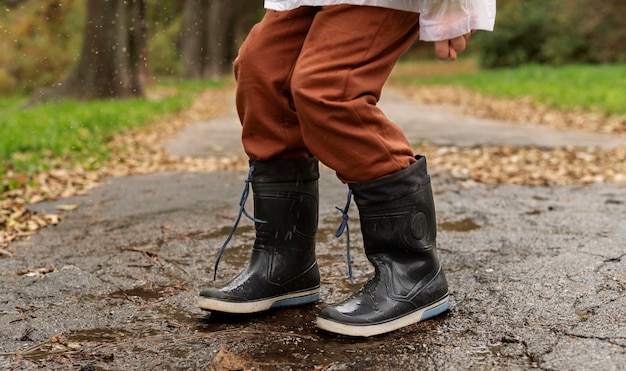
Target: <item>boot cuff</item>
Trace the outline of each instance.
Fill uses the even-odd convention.
[[[250,161],[250,165],[255,167],[250,180],[254,183],[275,183],[298,182],[309,182],[319,179],[319,162],[314,156],[310,158],[282,159],[263,161],[254,160]]]
[[[416,191],[430,183],[430,176],[428,176],[426,158],[419,155],[415,157],[417,161],[406,168],[396,173],[369,181],[348,184],[353,193],[357,205],[365,205],[373,203],[388,202],[405,196]]]

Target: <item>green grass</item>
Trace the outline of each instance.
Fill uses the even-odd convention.
[[[411,84],[420,85],[454,85],[461,86],[485,95],[498,98],[532,97],[536,102],[564,110],[578,108],[602,114],[626,114],[626,64],[614,65],[570,65],[558,67],[535,65],[528,65],[517,68],[508,68],[479,71],[465,68],[457,73],[444,69],[445,73],[433,73],[427,76],[423,74],[412,76],[402,73],[402,80]]]
[[[73,100],[66,100],[25,107],[26,97],[14,97],[0,98],[0,176],[4,176],[9,168],[18,173],[32,174],[47,169],[51,159],[64,161],[69,165],[87,162],[95,166],[107,159],[110,154],[109,142],[114,135],[129,129],[136,128],[149,124],[160,116],[177,112],[189,106],[193,101],[195,94],[200,90],[220,85],[216,82],[187,81],[183,82],[166,81],[152,88],[156,90],[167,88],[175,93],[156,99],[141,98],[124,100],[105,100],[84,102]]]

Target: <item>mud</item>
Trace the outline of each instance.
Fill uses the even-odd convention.
[[[373,272],[362,252],[356,206],[350,216],[352,253],[356,287],[348,282],[344,237],[333,237],[342,215],[334,208],[345,203],[346,188],[327,170],[322,171],[318,257],[323,278],[320,303],[308,306],[281,310],[258,316],[215,316],[195,307],[197,291],[212,283],[214,259],[234,220],[245,173],[233,171],[209,174],[165,173],[112,179],[92,194],[56,202],[78,204],[80,208],[66,214],[63,222],[17,244],[16,256],[0,258],[0,368],[17,370],[38,369],[126,370],[135,369],[377,370],[416,369],[622,369],[626,361],[626,222],[626,191],[622,185],[531,187],[460,184],[444,173],[433,174],[439,221],[439,251],[451,284],[452,310],[436,318],[392,333],[368,339],[339,337],[318,331],[313,323],[320,308],[347,295]],[[252,222],[244,221],[228,247],[218,270],[218,281],[224,281],[239,271],[247,260],[253,232]],[[54,210],[55,202],[35,205],[39,212]]]

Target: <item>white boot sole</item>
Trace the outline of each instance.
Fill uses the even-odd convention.
[[[293,293],[261,300],[248,302],[232,302],[224,301],[212,298],[200,297],[197,304],[199,308],[210,311],[237,314],[245,314],[256,313],[282,307],[294,306],[316,302],[319,298],[319,288],[311,290]]]
[[[337,334],[356,337],[366,337],[373,336],[393,331],[424,320],[431,318],[448,310],[449,306],[449,297],[447,296],[433,304],[407,315],[391,321],[377,324],[368,324],[358,325],[346,324],[318,317],[317,320],[317,327],[323,330]]]

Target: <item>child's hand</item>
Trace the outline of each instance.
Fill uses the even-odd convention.
[[[476,31],[473,30],[472,31],[464,35],[451,39],[447,40],[435,41],[434,46],[436,56],[441,60],[449,60],[453,61],[457,59],[457,54],[465,50],[467,42],[472,34]]]

